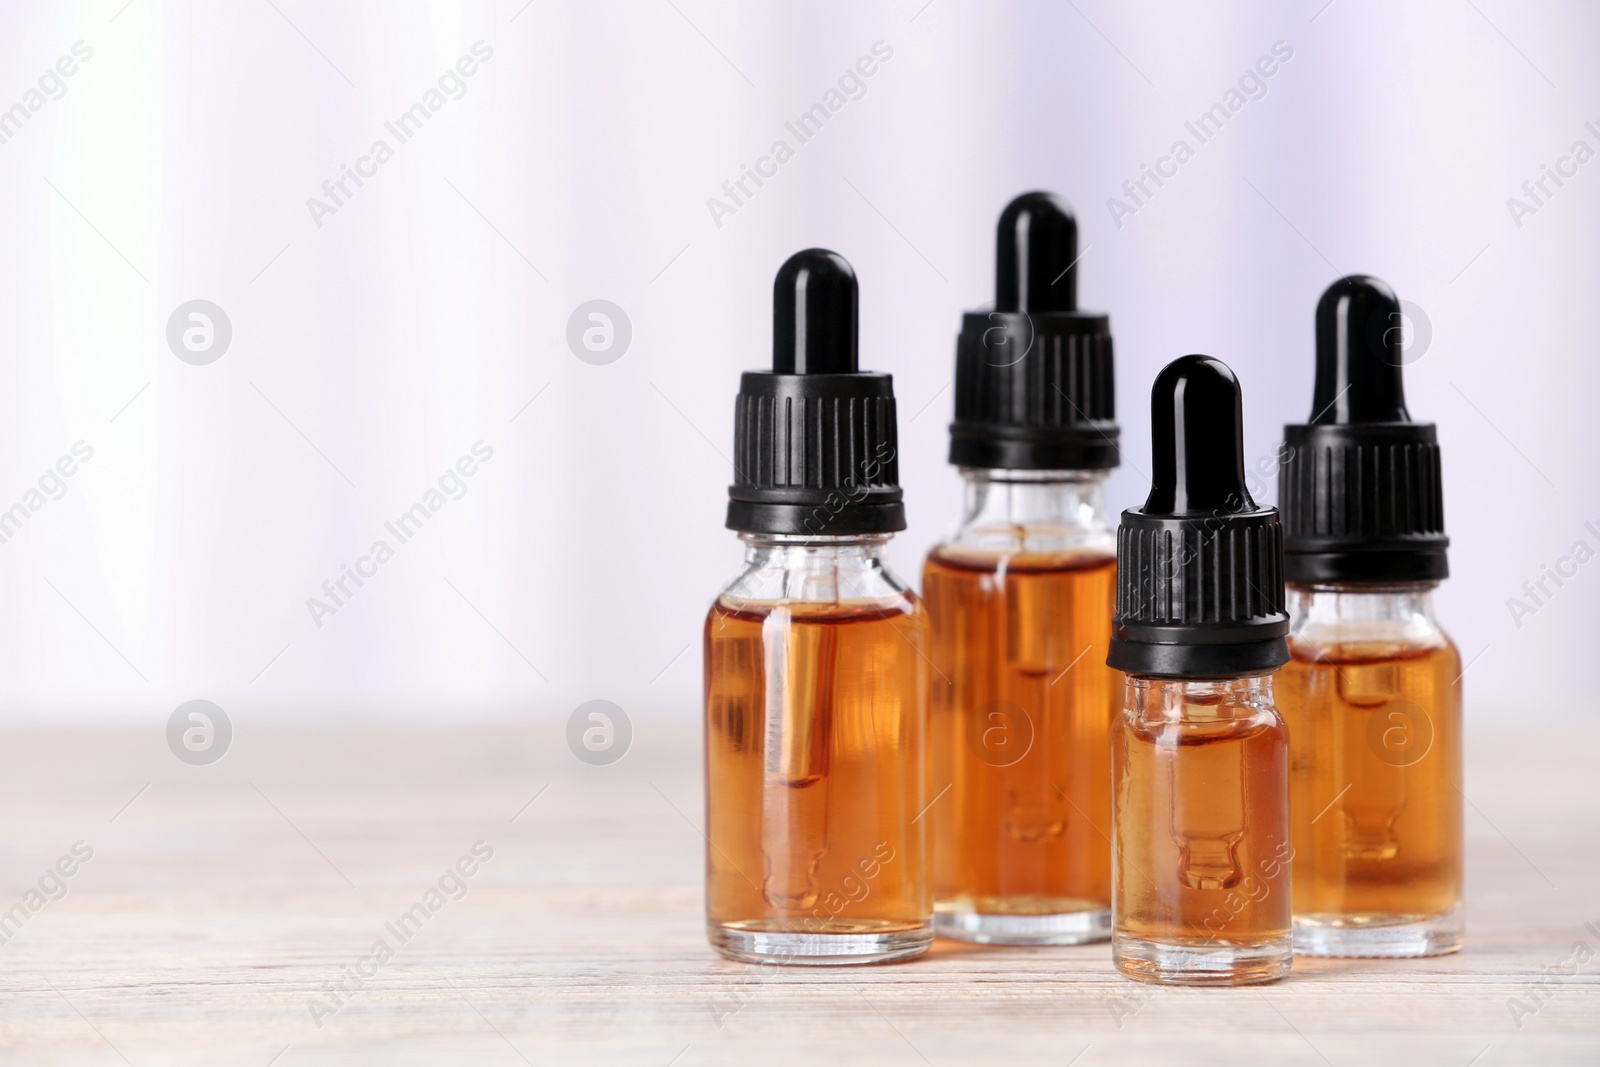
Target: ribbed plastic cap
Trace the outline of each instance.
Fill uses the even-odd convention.
[[[1316,312],[1317,369],[1312,418],[1308,424],[1285,426],[1286,457],[1280,472],[1279,500],[1284,524],[1286,578],[1295,583],[1438,581],[1448,575],[1447,539],[1444,529],[1440,456],[1434,424],[1412,423],[1405,404],[1402,375],[1402,313],[1398,298],[1384,282],[1369,276],[1349,276],[1334,283],[1322,296]]]
[[[1069,206],[1051,193],[1031,192],[1015,198],[1000,216],[997,235],[995,310],[967,312],[957,345],[954,423],[951,428],[950,463],[965,467],[1045,470],[1108,469],[1118,465],[1117,428],[1114,418],[1112,345],[1107,315],[1076,310],[1077,227]]]
[[[1242,444],[1242,399],[1238,381],[1226,364],[1202,355],[1187,355],[1168,365],[1154,381],[1151,401],[1154,474],[1151,491],[1143,507],[1124,511],[1118,533],[1118,593],[1107,665],[1130,674],[1174,678],[1218,677],[1271,671],[1289,660],[1280,527],[1276,509],[1256,505],[1245,486]]]
[[[812,248],[795,254],[780,267],[774,283],[773,370],[744,372],[736,401],[734,454],[735,482],[730,488],[726,526],[744,532],[823,536],[844,536],[901,531],[907,526],[898,480],[896,414],[891,375],[857,370],[857,279],[849,263],[835,252]]]

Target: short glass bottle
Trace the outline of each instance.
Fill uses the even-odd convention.
[[[1103,471],[1039,471],[965,468],[965,509],[959,530],[932,550],[925,565],[923,587],[933,625],[931,732],[933,763],[930,791],[943,795],[930,810],[934,839],[935,924],[940,935],[982,943],[1071,944],[1103,939],[1110,935],[1110,801],[1109,732],[1121,681],[1105,664],[1115,592],[1115,536],[1104,511]]]
[[[1274,705],[1270,672],[1223,679],[1169,679],[1129,676],[1124,705],[1112,734],[1115,820],[1113,874],[1117,915],[1112,952],[1118,969],[1130,978],[1172,984],[1240,984],[1275,980],[1289,972],[1291,961],[1290,843],[1287,786],[1288,732]]]
[[[1292,943],[1287,728],[1274,706],[1272,674],[1289,659],[1280,520],[1275,509],[1257,505],[1244,484],[1242,386],[1224,362],[1197,354],[1180,357],[1162,370],[1151,387],[1152,472],[1150,493],[1142,506],[1124,510],[1118,532],[1118,594],[1107,663],[1127,674],[1124,706],[1113,729],[1113,962],[1125,976],[1146,982],[1183,985],[1232,985],[1271,981],[1290,972]]]
[[[923,953],[932,941],[932,902],[926,857],[925,797],[928,622],[921,600],[886,564],[887,535],[799,537],[745,532],[746,567],[713,604],[705,624],[708,935],[714,947],[730,958],[752,962],[803,964],[859,964],[904,958]]]
[[[1355,583],[1289,586],[1291,662],[1281,671],[1280,688],[1293,742],[1290,778],[1295,866],[1294,891],[1295,951],[1309,956],[1410,957],[1453,952],[1462,945],[1463,821],[1460,656],[1433,614],[1433,581],[1391,584]]]

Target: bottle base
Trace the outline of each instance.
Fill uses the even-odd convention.
[[[1108,940],[1112,934],[1110,907],[1052,910],[978,911],[963,902],[940,906],[934,916],[934,928],[939,937],[980,944],[1031,946],[1050,946],[1073,945]],[[1052,902],[1058,909],[1063,902]]]
[[[1114,963],[1120,972],[1131,979],[1158,984],[1181,985],[1238,985],[1271,982],[1286,976],[1292,967],[1292,938],[1287,936],[1246,944],[1193,939],[1161,942],[1115,933],[1112,938]]]
[[[1461,949],[1464,940],[1465,924],[1463,909],[1459,905],[1442,915],[1422,917],[1411,915],[1380,914],[1295,916],[1293,934],[1294,952],[1308,956],[1364,958],[1414,958],[1448,954]]]
[[[851,923],[848,930],[805,931],[793,929],[793,924],[776,921],[755,921],[747,923],[708,924],[708,938],[713,948],[728,959],[751,963],[810,966],[843,966],[882,963],[912,958],[926,952],[935,936],[931,924],[910,927],[862,922]]]

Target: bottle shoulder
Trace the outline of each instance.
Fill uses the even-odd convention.
[[[1232,679],[1163,679],[1129,677],[1121,719],[1126,729],[1160,744],[1199,744],[1222,740],[1240,740],[1266,733],[1286,732],[1285,722],[1276,705],[1272,674],[1264,674]]]
[[[1115,524],[1104,508],[1103,474],[1079,472],[965,470],[965,500],[960,524],[941,541],[941,548],[984,556],[1050,555],[1076,553],[1115,554]]]
[[[1198,746],[1232,742],[1246,742],[1258,739],[1275,737],[1287,741],[1287,727],[1284,720],[1274,707],[1255,708],[1251,713],[1219,719],[1193,718],[1188,716],[1136,712],[1130,709],[1124,713],[1124,726],[1133,736],[1149,743],[1165,746]]]
[[[967,531],[942,540],[930,549],[924,567],[992,572],[1000,569],[1042,571],[1089,569],[1114,565],[1116,558],[1115,534],[1108,530],[1090,531],[1071,531],[1058,528],[1039,529],[1020,526],[1001,530]]]
[[[921,600],[913,594],[904,598],[871,600],[862,599],[827,602],[814,601],[745,599],[725,595],[715,599],[708,611],[707,622],[711,627],[730,620],[762,624],[779,614],[791,623],[814,624],[830,623],[845,624],[883,622],[916,623],[926,619],[927,613]]]
[[[724,586],[710,608],[710,613],[763,619],[779,609],[789,612],[792,617],[821,621],[830,618],[861,621],[869,618],[920,617],[926,614],[920,595],[889,566],[882,554],[835,554],[808,551],[774,555],[760,555],[747,559],[744,567]]]
[[[1288,641],[1293,661],[1351,663],[1419,658],[1440,654],[1459,662],[1459,649],[1446,632],[1434,621],[1421,618],[1376,620],[1323,620],[1292,617]]]
[[[1441,630],[1426,632],[1374,630],[1369,628],[1331,628],[1312,627],[1301,630],[1292,630],[1289,636],[1291,663],[1326,663],[1338,665],[1439,658],[1460,665],[1459,648],[1451,638]]]
[[[1199,745],[1230,741],[1243,741],[1266,735],[1287,735],[1286,723],[1271,697],[1234,704],[1222,708],[1179,705],[1130,704],[1123,709],[1122,726],[1136,736],[1152,743],[1166,745]]]
[[[1330,590],[1290,586],[1287,599],[1291,622],[1288,640],[1294,661],[1367,662],[1441,655],[1459,660],[1458,648],[1434,616],[1430,588],[1383,590]]]

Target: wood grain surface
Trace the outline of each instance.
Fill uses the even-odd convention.
[[[271,727],[240,717],[228,755],[210,767],[185,766],[169,752],[161,730],[11,728],[0,733],[0,1063],[206,1065],[618,1063],[640,1065],[875,1063],[908,1065],[1176,1063],[1472,1065],[1600,1064],[1600,719],[1551,724],[1529,709],[1498,724],[1468,724],[1468,948],[1457,956],[1417,961],[1299,961],[1287,982],[1249,990],[1173,990],[1134,985],[1111,970],[1108,947],[985,950],[942,943],[921,961],[824,971],[724,963],[707,948],[701,921],[702,809],[698,728],[681,714],[635,714],[633,748],[613,766],[585,766],[567,750],[562,721],[452,729],[363,725]]]

